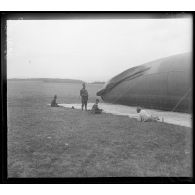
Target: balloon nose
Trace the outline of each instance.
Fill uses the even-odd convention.
[[[105,90],[106,89],[102,89],[100,90],[95,94],[98,96],[102,96],[104,94]]]

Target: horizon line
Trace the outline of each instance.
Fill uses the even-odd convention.
[[[51,79],[66,80],[73,80],[77,81],[86,82],[86,81],[81,79],[67,78],[60,78],[46,77],[10,77],[12,78],[7,78],[7,80],[15,79],[19,79],[23,80],[28,79]],[[96,80],[92,81],[87,81],[90,82],[107,82],[105,81],[99,80]]]

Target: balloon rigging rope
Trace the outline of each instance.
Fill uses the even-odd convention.
[[[178,102],[174,107],[172,110],[173,111],[176,109],[183,100],[188,94],[190,92],[191,88],[183,95],[185,96],[182,96],[180,100]]]

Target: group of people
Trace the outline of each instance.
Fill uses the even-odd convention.
[[[83,85],[83,87],[80,91],[81,103],[81,108],[83,112],[83,110],[84,106],[86,111],[87,110],[88,94],[88,90],[87,92],[85,83],[81,84]],[[96,101],[91,110],[92,113],[95,114],[100,114],[102,113],[102,109],[99,109],[98,105],[99,101],[99,99],[96,99]]]
[[[86,84],[84,83],[81,85],[83,86],[81,90],[80,89],[81,105],[82,112],[85,107],[86,112],[87,110],[88,96],[88,92],[86,88]],[[91,110],[91,113],[96,114],[100,114],[102,113],[102,109],[101,109],[98,107],[99,99],[96,99],[96,101]],[[59,105],[57,103],[57,95],[55,95],[54,98],[51,103],[51,107],[59,107]]]
[[[156,121],[160,120],[158,116],[153,116],[149,114],[143,109],[141,107],[137,107],[136,110],[138,114],[137,120],[141,122],[147,122]],[[85,83],[83,83],[82,86],[83,86],[81,90],[80,89],[81,104],[81,108],[83,112],[84,107],[87,112],[88,95],[88,91],[87,91]],[[103,110],[98,107],[99,101],[99,99],[96,99],[96,101],[91,110],[91,113],[96,114],[101,114]],[[59,106],[56,101],[57,99],[57,95],[55,95],[53,101],[52,99],[51,106],[54,107],[59,107]]]

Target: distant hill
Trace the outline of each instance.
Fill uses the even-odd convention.
[[[11,78],[13,79],[8,79],[8,81],[40,81],[45,82],[60,83],[83,83],[83,82],[82,80],[70,79],[66,79],[50,78],[30,78],[26,79],[25,77],[25,79],[19,78]]]
[[[96,81],[94,82],[89,83],[91,84],[104,84],[106,82]]]

